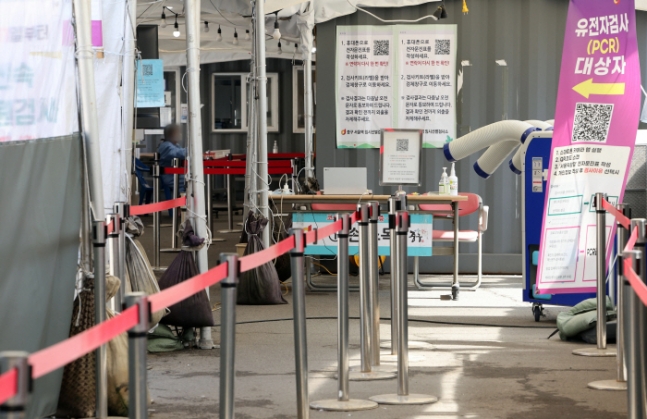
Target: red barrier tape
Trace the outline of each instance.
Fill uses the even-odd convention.
[[[204,289],[221,281],[227,276],[227,264],[222,264],[204,273],[166,289],[159,293],[154,294],[149,297],[149,301],[151,305],[151,311],[156,312],[173,305]]]
[[[17,393],[17,371],[15,368],[1,375],[0,376],[0,405],[4,403],[11,398]]]
[[[628,280],[635,293],[636,293],[644,305],[647,306],[647,286],[635,272],[632,266],[632,260],[628,258],[624,260],[624,275]]]
[[[32,367],[32,379],[37,379],[66,365],[94,350],[135,326],[138,322],[139,316],[136,307],[131,307],[111,319],[57,344],[34,353],[29,358],[29,363]],[[226,263],[218,266],[206,272],[149,297],[152,312],[156,312],[173,305],[204,289],[221,281],[227,276],[228,267]],[[294,236],[291,236],[264,250],[240,259],[240,272],[246,272],[264,264],[295,248]],[[0,375],[0,405],[15,395],[17,391],[17,373],[15,369]],[[131,207],[131,215],[137,215],[172,208],[174,203],[185,204],[185,197],[174,200],[162,202],[164,203]],[[324,238],[339,231],[343,222],[339,220],[317,231],[312,231],[306,234],[306,243],[313,243],[315,239]],[[356,222],[359,212],[354,212],[351,218],[352,223]],[[162,209],[160,204],[165,204]]]
[[[247,169],[243,168],[204,168],[204,175],[245,175]],[[291,167],[268,167],[268,174],[272,175],[273,174],[279,175],[288,174],[294,173]]]
[[[204,167],[218,167],[222,168],[224,167],[241,168],[246,168],[247,162],[245,161],[219,160],[204,160]],[[291,167],[291,161],[287,160],[272,160],[268,162],[268,167]]]
[[[632,232],[628,240],[625,248],[624,251],[629,251],[633,250],[634,247],[637,240],[638,232],[637,226]]]
[[[615,207],[606,200],[602,200],[602,205],[603,209],[612,214],[621,225],[626,229],[630,229],[630,220]]]
[[[186,197],[181,197],[175,199],[164,201],[158,203],[142,205],[135,206],[131,206],[130,211],[130,215],[135,216],[157,212],[167,210],[186,205]]]
[[[138,322],[138,314],[137,307],[132,307],[125,310],[119,315],[112,318],[81,333],[48,348],[39,351],[33,354],[29,358],[29,362],[32,367],[32,373],[34,380],[60,368],[94,350],[135,326]]]
[[[183,175],[187,173],[186,168],[178,168],[168,167],[164,167],[163,169],[162,167],[163,173],[164,174],[174,174]]]
[[[246,272],[262,265],[295,248],[295,243],[294,236],[289,236],[289,237],[264,250],[244,257],[240,259],[240,268],[241,272]]]

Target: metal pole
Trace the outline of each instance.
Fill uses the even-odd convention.
[[[105,220],[93,222],[94,271],[94,289],[95,311],[95,325],[103,323],[106,319],[106,303],[105,262],[106,228]],[[108,385],[107,374],[107,346],[102,344],[96,351],[96,419],[105,419],[108,417],[107,394]]]
[[[154,261],[153,268],[156,270],[160,270],[160,231],[160,212],[153,212],[153,230],[154,252]],[[158,204],[159,200],[160,178],[159,153],[154,153],[154,160],[152,168],[153,172],[153,202]]]
[[[398,387],[397,394],[388,394],[371,397],[370,400],[374,401],[381,404],[392,404],[396,405],[407,404],[430,404],[438,401],[438,397],[421,394],[410,394],[408,386],[408,299],[407,238],[410,225],[409,214],[407,211],[399,211],[396,215],[396,254],[395,256],[398,260],[398,284],[399,290],[398,295],[400,312],[398,314],[398,329],[399,333],[398,344],[398,370],[397,375]]]
[[[130,205],[125,202],[116,202],[113,206],[114,212],[119,215],[120,221],[120,227],[118,231],[119,235],[119,250],[118,254],[119,260],[119,267],[117,274],[123,284],[126,279],[126,268],[127,270],[126,261],[126,222],[128,217],[130,217]],[[120,287],[120,294],[121,300],[117,306],[119,309],[125,295],[125,286]]]
[[[314,178],[313,155],[313,118],[314,114],[313,107],[312,58],[312,45],[305,45],[302,49],[304,53],[303,59],[304,65],[304,106],[305,140],[305,172],[306,178]]]
[[[370,294],[371,322],[371,343],[372,353],[371,366],[380,366],[380,313],[379,290],[379,261],[378,238],[378,223],[380,207],[379,202],[373,201],[369,203],[370,213],[368,243],[369,250],[368,265],[368,281]]]
[[[125,295],[125,308],[129,308],[133,306],[138,306],[139,323],[128,331],[129,386],[128,390],[129,396],[128,404],[129,419],[147,419],[148,416],[147,405],[147,334],[149,329],[150,317],[150,307],[145,293],[141,292],[135,292]]]
[[[197,0],[185,0],[184,5],[185,9],[186,23],[187,56],[188,102],[190,145],[189,166],[190,171],[188,180],[192,183],[192,196],[187,196],[187,206],[191,213],[190,217],[193,221],[195,232],[200,237],[207,238],[207,225],[205,205],[203,154],[203,148],[201,114],[200,81],[200,28],[201,2]],[[212,340],[210,327],[202,327],[200,331],[199,348],[204,349],[211,349],[215,347]],[[207,250],[208,246],[204,246],[197,252],[197,263],[200,273],[208,272],[208,255]],[[207,288],[206,295],[210,298],[209,290]]]
[[[389,222],[390,252],[391,276],[390,286],[391,304],[391,355],[397,355],[397,345],[398,335],[397,326],[398,322],[397,317],[398,310],[397,305],[397,259],[395,256],[395,218],[396,212],[399,208],[400,201],[397,196],[391,196],[388,201],[389,203]]]
[[[94,74],[94,52],[92,48],[90,3],[86,0],[73,0],[73,6],[74,10],[78,69],[79,79],[79,88],[81,103],[82,126],[88,162],[87,167],[88,171],[90,198],[95,221],[105,219],[101,162],[101,145],[96,107],[95,79]]]
[[[454,262],[452,285],[451,292],[453,300],[458,300],[460,291],[459,272],[459,224],[460,220],[459,207],[459,202],[453,201],[451,205],[453,212],[454,243],[454,254],[453,252]]]
[[[177,239],[178,223],[178,219],[177,221],[179,211],[177,207],[172,208],[172,230],[171,245],[171,249],[178,249]],[[173,197],[174,199],[179,197],[179,175],[174,173],[173,178]],[[172,161],[172,167],[176,169],[180,167],[179,159],[175,158]]]
[[[206,202],[207,212],[207,224],[210,230],[213,232],[213,220],[212,213],[213,215],[212,194],[212,175],[205,175],[206,185],[206,198],[207,204]]]
[[[21,351],[5,351],[0,353],[0,374],[3,374],[15,368],[17,373],[16,388],[16,394],[0,406],[0,419],[22,419],[26,418],[26,406],[29,400],[32,386],[31,370],[28,361],[29,353]]]
[[[625,316],[625,304],[624,289],[623,264],[620,257],[627,242],[628,232],[621,223],[617,221],[617,233],[616,240],[617,252],[619,256],[616,269],[617,277],[617,320],[616,345],[617,351],[616,364],[616,379],[612,380],[604,380],[592,382],[587,385],[590,388],[601,390],[627,390],[627,385],[625,371],[625,349],[624,340],[626,319]],[[618,204],[616,208],[628,218],[631,218],[630,209],[627,204]]]
[[[372,329],[373,325],[372,316],[371,298],[372,294],[370,272],[371,259],[369,255],[369,203],[364,203],[357,206],[357,210],[359,214],[358,224],[359,236],[359,282],[360,304],[360,349],[361,361],[359,370],[351,370],[350,377],[350,381],[358,381],[377,380],[395,378],[395,373],[379,371],[372,369],[372,363],[373,359],[372,350]],[[380,351],[379,347],[374,350]]]
[[[637,396],[640,404],[639,409],[642,415],[641,419],[647,418],[647,384],[646,380],[647,360],[647,355],[645,352],[647,349],[647,333],[645,333],[647,325],[647,309],[638,296],[636,292],[632,292],[633,298],[630,300],[634,303],[630,306],[630,310],[634,316],[633,322],[634,346],[636,361],[632,366],[633,371],[638,375],[636,379],[638,385]],[[635,227],[638,231],[636,243],[634,248],[641,252],[641,256],[639,259],[639,269],[637,272],[643,284],[647,282],[647,221],[644,219],[634,219],[631,224],[632,232]]]
[[[135,106],[134,102],[135,94],[135,74],[137,50],[136,41],[137,0],[127,0],[126,5],[128,19],[126,23],[126,29],[124,35],[124,52],[122,86],[122,109],[123,131],[123,149],[130,152],[124,156],[126,161],[126,172],[128,174],[126,185],[126,199],[130,200],[131,185],[130,174],[133,173],[132,168],[134,164],[134,154],[135,143],[133,134]]]
[[[221,328],[220,380],[220,419],[234,419],[234,392],[235,370],[235,344],[236,312],[237,288],[240,267],[237,254],[233,253],[221,253],[219,262],[228,264],[228,275],[221,283],[221,311],[222,315]]]
[[[310,407],[316,410],[333,411],[352,411],[367,410],[377,408],[377,403],[367,400],[349,399],[349,364],[348,360],[349,332],[349,257],[348,242],[350,227],[350,214],[339,214],[337,218],[342,220],[342,228],[337,235],[338,241],[338,280],[338,346],[338,399],[329,399],[310,403]]]
[[[267,139],[267,99],[266,52],[266,43],[265,22],[264,1],[256,1],[255,5],[256,31],[256,63],[258,71],[257,76],[258,84],[257,89],[258,143],[258,173],[260,189],[260,202],[258,206],[262,215],[269,220],[268,192],[269,188],[267,184],[268,180]],[[269,248],[270,244],[270,228],[264,229],[262,238],[265,248]]]
[[[120,277],[120,266],[122,262],[119,258],[120,250],[119,248],[120,244],[119,230],[121,229],[121,218],[117,213],[107,215],[108,225],[112,224],[113,226],[112,231],[108,233],[107,239],[108,238],[110,246],[108,253],[112,264],[112,274],[121,280],[121,285],[118,291],[111,301],[111,309],[118,312],[121,309],[123,301],[123,290],[125,287],[125,278]]]
[[[606,198],[604,193],[596,193],[594,203],[596,210],[596,252],[597,292],[597,321],[596,325],[597,339],[597,347],[592,349],[587,348],[583,349],[574,350],[573,354],[582,356],[605,357],[616,356],[617,349],[607,348],[607,312],[606,305],[607,301],[606,282],[606,212],[602,206],[602,201]]]
[[[627,373],[627,385],[628,419],[645,419],[645,402],[642,397],[642,368],[641,355],[639,351],[639,341],[642,332],[639,327],[637,306],[642,304],[638,297],[632,289],[628,281],[625,278],[623,286],[627,302],[625,311],[626,317],[625,341]],[[644,257],[644,248],[637,246],[634,250],[623,253],[623,259],[631,259],[633,269],[641,278],[645,278],[645,273],[641,268],[641,262]],[[639,220],[632,220],[631,231],[636,226],[635,221],[639,221],[644,229],[645,219]]]
[[[296,376],[297,404],[297,418],[302,419],[306,419],[309,417],[308,394],[308,374],[305,299],[304,262],[305,238],[303,229],[290,229],[290,234],[294,236],[295,242],[295,248],[291,250],[290,254],[291,258],[293,301],[295,360]]]

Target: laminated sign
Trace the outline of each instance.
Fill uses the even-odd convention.
[[[336,54],[336,123],[338,148],[379,148],[382,128],[410,129],[423,130],[423,148],[439,148],[456,137],[456,56],[457,44],[456,25],[393,25],[389,26],[337,26]]]
[[[544,294],[591,292],[596,291],[596,216],[593,196],[598,192],[606,194],[610,203],[615,204],[622,201],[638,125],[640,110],[640,74],[635,25],[635,6],[633,0],[571,0],[568,13],[556,109],[555,127],[552,146],[538,268],[537,289]],[[611,215],[606,215],[608,259],[615,225]]]

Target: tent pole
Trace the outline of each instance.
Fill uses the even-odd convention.
[[[312,68],[312,45],[308,45],[303,47],[304,55],[304,95],[305,125],[305,171],[306,179],[314,177],[313,158],[313,91]]]
[[[205,201],[202,131],[201,116],[200,81],[200,37],[199,22],[201,10],[200,0],[185,0],[186,24],[187,56],[188,100],[189,138],[190,145],[189,166],[189,175],[192,195],[187,197],[187,208],[190,212],[196,234],[208,241]],[[204,349],[211,349],[215,346],[212,340],[210,327],[200,328],[200,335],[199,348]],[[204,274],[208,269],[208,260],[207,247],[203,246],[197,253],[197,263],[199,271]],[[209,288],[206,294],[209,298]]]
[[[264,1],[256,1],[255,13],[256,21],[256,57],[258,88],[257,92],[258,102],[257,110],[258,120],[258,134],[257,138],[258,144],[258,173],[260,189],[260,203],[259,208],[263,216],[269,220],[268,189],[269,191],[268,180],[267,131],[267,91],[266,59],[265,24]],[[268,248],[270,244],[270,226],[264,230],[262,237],[265,248]]]
[[[127,14],[127,18],[124,35],[125,37],[122,85],[123,92],[122,105],[123,135],[122,133],[122,150],[124,150],[122,159],[125,163],[125,170],[126,202],[130,204],[131,184],[131,176],[135,153],[133,138],[134,122],[135,71],[136,49],[136,16],[137,0],[127,0],[126,6]]]
[[[256,74],[255,47],[255,28],[252,26],[252,33],[254,37],[252,41],[252,48],[250,64],[250,76],[248,79],[247,104],[247,121],[249,121],[247,138],[246,161],[244,214],[242,219],[244,219],[243,230],[246,231],[246,223],[249,212],[257,207],[257,197],[256,178],[253,174],[254,167],[256,159],[256,151],[257,147],[256,140],[256,114],[255,116]]]
[[[74,0],[75,25],[77,44],[77,58],[80,86],[82,124],[83,134],[87,152],[90,199],[92,203],[92,209],[95,221],[104,221],[105,216],[101,164],[99,129],[97,116],[94,71],[94,51],[92,47],[90,26],[91,22],[89,2],[85,1]]]

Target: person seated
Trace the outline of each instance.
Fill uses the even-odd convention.
[[[187,153],[187,149],[179,145],[182,136],[180,126],[173,124],[169,124],[164,129],[164,137],[158,147],[158,151],[160,158],[160,165],[163,173],[163,168],[172,167],[173,159],[176,158],[182,160],[186,159]],[[161,184],[165,194],[166,200],[173,199],[174,174],[161,174],[160,178]],[[184,175],[179,175],[179,193],[185,193],[185,182]],[[180,167],[184,167],[182,163]],[[169,214],[173,213],[169,210]]]

